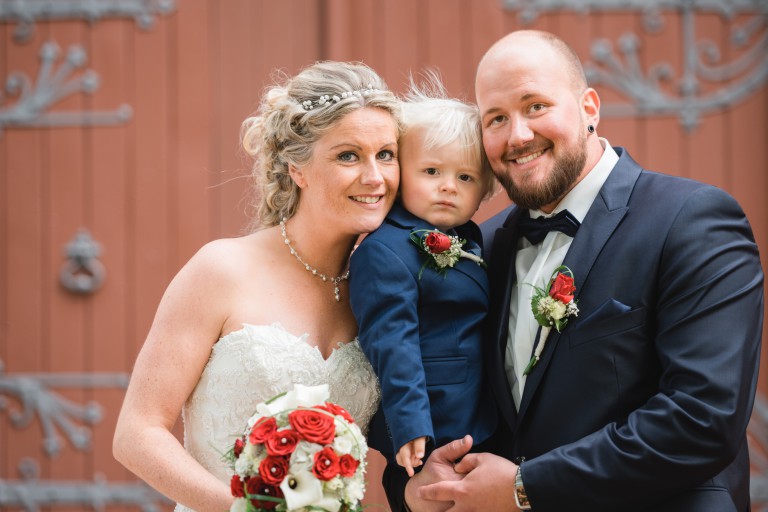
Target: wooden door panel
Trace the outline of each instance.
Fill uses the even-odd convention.
[[[295,0],[284,2],[268,0],[183,0],[167,15],[154,17],[152,26],[144,29],[130,16],[105,17],[92,23],[75,20],[37,20],[28,41],[14,40],[15,23],[0,21],[0,80],[18,71],[36,82],[43,43],[54,42],[65,52],[72,44],[83,47],[89,68],[99,75],[99,87],[91,94],[73,94],[56,103],[49,111],[114,112],[124,104],[132,110],[126,122],[108,126],[0,127],[0,382],[16,382],[21,374],[49,384],[50,399],[65,398],[78,407],[101,406],[100,418],[92,425],[73,418],[73,424],[88,433],[91,449],[78,450],[59,427],[60,455],[51,458],[44,448],[45,433],[37,416],[20,430],[13,427],[8,414],[23,403],[6,393],[6,409],[0,409],[0,481],[19,483],[18,466],[33,460],[38,477],[54,487],[65,481],[86,487],[102,474],[113,498],[123,491],[130,497],[128,505],[109,504],[108,510],[135,510],[139,504],[155,500],[111,457],[111,437],[127,378],[165,287],[183,263],[207,240],[243,234],[247,221],[250,165],[239,150],[239,123],[256,110],[261,94],[279,68],[290,74],[321,59],[362,60],[377,70],[397,93],[406,90],[408,73],[437,66],[451,95],[474,100],[474,68],[488,47],[507,32],[520,28],[540,28],[562,34],[585,61],[594,61],[593,42],[605,38],[615,50],[625,33],[637,33],[641,47],[638,64],[643,72],[663,61],[674,71],[674,80],[662,85],[663,92],[675,95],[685,58],[682,11],[664,10],[662,29],[649,33],[640,11],[596,9],[585,15],[568,6],[554,12],[542,8],[528,21],[498,0],[386,0]],[[695,129],[684,130],[677,115],[602,117],[598,134],[628,149],[637,161],[651,169],[701,180],[724,188],[736,197],[750,218],[759,247],[768,244],[768,151],[768,86],[764,80],[741,100],[701,116]],[[65,247],[82,227],[102,246],[99,258],[107,273],[103,287],[92,295],[76,295],[62,289],[58,278]],[[711,12],[695,14],[697,36],[714,41],[726,62],[744,55],[748,48],[730,45],[731,27],[750,18],[744,13],[730,20]],[[368,504],[387,503],[378,483],[383,462],[375,452],[370,459]],[[482,206],[475,218],[480,222],[510,203],[502,192]],[[628,102],[626,97],[605,84],[595,85],[605,106]],[[764,355],[759,390],[768,395],[768,356]],[[713,80],[699,83],[702,95],[725,87]],[[764,471],[764,452],[755,447],[756,473]],[[0,114],[18,100],[10,94],[0,98]],[[84,506],[72,502],[55,510],[82,510]]]

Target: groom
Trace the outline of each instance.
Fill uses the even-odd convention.
[[[531,510],[542,512],[571,510],[709,512],[749,511],[749,464],[745,432],[751,413],[757,379],[763,311],[763,273],[751,229],[740,207],[727,193],[710,186],[645,170],[622,149],[597,136],[600,102],[596,92],[587,86],[579,59],[563,41],[545,32],[519,31],[502,38],[484,56],[477,71],[476,94],[482,117],[484,146],[494,171],[516,205],[485,224],[487,240],[494,241],[490,255],[491,305],[486,350],[492,389],[506,428],[497,454],[468,454],[454,466],[453,461],[467,452],[472,440],[456,441],[434,452],[421,472],[409,481],[405,491],[406,506],[414,511],[443,509],[453,501],[453,510]],[[573,273],[578,314],[565,317],[567,324],[560,330],[537,324],[531,309],[532,285],[543,287],[562,264]]]

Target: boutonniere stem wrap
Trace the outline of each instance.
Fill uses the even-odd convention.
[[[578,308],[573,296],[576,290],[572,271],[566,266],[561,266],[555,269],[546,287],[542,288],[532,285],[535,291],[531,300],[532,312],[539,325],[548,329],[555,328],[559,334],[567,323],[570,317],[578,316]],[[524,375],[528,375],[533,368],[538,362],[546,342],[546,337],[542,337],[539,342],[530,361],[524,371]]]
[[[448,235],[438,230],[415,230],[410,233],[410,239],[416,245],[420,252],[426,256],[426,260],[420,270],[418,276],[420,280],[424,268],[429,267],[441,274],[445,273],[446,269],[454,267],[462,257],[475,262],[479,265],[485,267],[486,265],[481,257],[461,249],[467,241],[459,237]]]

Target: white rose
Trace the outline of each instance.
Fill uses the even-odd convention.
[[[337,433],[339,436],[350,440],[351,446],[349,453],[356,458],[360,460],[364,459],[368,450],[366,439],[357,423],[353,424],[346,424],[343,426],[337,426]]]
[[[303,471],[310,471],[314,463],[314,455],[323,448],[315,443],[311,443],[304,441],[299,441],[290,458],[290,466],[291,470],[296,472]]]
[[[333,448],[339,455],[350,454],[353,447],[354,441],[351,436],[341,435],[337,435],[333,443]],[[337,426],[337,433],[340,432],[340,428],[345,428]]]

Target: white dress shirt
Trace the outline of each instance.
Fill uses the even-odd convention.
[[[555,269],[561,266],[573,239],[558,231],[550,231],[540,244],[533,245],[522,235],[518,242],[515,264],[517,280],[517,286],[512,289],[511,296],[508,337],[506,349],[505,366],[515,405],[519,409],[527,376],[523,373],[533,354],[534,343],[539,326],[532,313],[531,302],[534,291],[532,284],[544,289]],[[529,210],[530,218],[550,217],[566,209],[578,220],[582,222],[619,157],[605,138],[599,138],[605,151],[593,169],[563,198],[550,214],[537,210]],[[539,344],[545,343],[551,327],[542,327]]]

